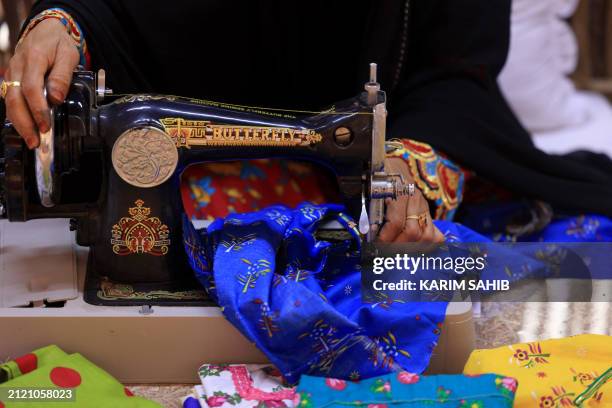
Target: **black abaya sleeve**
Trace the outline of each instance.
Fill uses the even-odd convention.
[[[364,69],[357,54],[365,61],[376,59],[385,72],[398,66],[396,55],[406,55],[400,80],[391,92],[389,136],[411,138],[426,142],[480,176],[523,196],[548,202],[558,209],[612,215],[612,176],[610,159],[586,153],[569,157],[548,155],[538,150],[503,99],[495,80],[505,61],[509,44],[510,0],[440,0],[330,1],[288,2],[268,0],[254,1],[220,0],[168,2],[164,0],[39,0],[30,15],[51,7],[60,7],[69,12],[82,27],[92,58],[93,68],[103,67],[110,71],[109,86],[120,92],[154,92],[187,94],[238,103],[266,106],[323,107],[349,95],[362,86],[355,80]],[[401,29],[406,8],[408,13],[407,48],[401,52]],[[367,31],[361,20],[371,8],[367,5],[373,6]],[[385,89],[391,86],[388,74],[381,75]]]
[[[593,212],[612,215],[612,179],[610,159],[599,157],[595,162],[590,154],[568,157],[548,155],[534,147],[529,135],[514,116],[501,95],[495,80],[505,61],[509,42],[510,0],[487,1],[473,0],[413,0],[409,36],[408,62],[401,81],[394,94],[390,114],[390,137],[405,137],[427,142],[465,167],[509,190],[530,198],[543,200],[562,210]]]

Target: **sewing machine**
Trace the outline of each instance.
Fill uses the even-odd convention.
[[[10,335],[0,348],[0,361],[51,343],[68,350],[81,352],[126,383],[186,383],[195,381],[199,362],[265,362],[265,357],[224,319],[220,309],[207,301],[186,261],[181,228],[183,209],[179,192],[179,175],[188,165],[202,161],[268,157],[290,157],[318,162],[335,174],[339,190],[349,212],[358,222],[364,241],[372,240],[383,220],[383,199],[411,193],[399,176],[384,174],[386,108],[384,95],[376,81],[374,65],[364,93],[313,116],[166,96],[144,95],[112,96],[105,86],[104,73],[76,72],[67,102],[53,111],[53,130],[41,136],[41,146],[30,152],[9,123],[3,130],[5,168],[1,203],[10,222],[38,219],[21,225],[0,220],[0,327]],[[469,302],[451,304],[430,369],[434,372],[460,373],[475,340]],[[73,236],[82,247],[74,248]],[[158,304],[170,307],[149,307]]]
[[[383,220],[385,199],[410,193],[410,187],[397,175],[384,173],[386,108],[384,94],[376,80],[376,64],[370,64],[370,81],[358,96],[338,103],[326,111],[308,115],[171,96],[142,94],[115,96],[106,88],[104,72],[75,71],[67,102],[52,109],[52,130],[40,135],[41,145],[33,151],[27,149],[21,138],[8,122],[3,129],[4,153],[5,162],[2,205],[10,222],[44,218],[69,218],[78,244],[90,247],[84,296],[87,303],[122,305],[206,305],[206,296],[194,279],[187,262],[182,236],[183,207],[179,188],[181,174],[189,166],[199,162],[260,158],[288,158],[315,162],[328,169],[335,177],[341,197],[350,215],[357,221],[364,240],[373,240]]]

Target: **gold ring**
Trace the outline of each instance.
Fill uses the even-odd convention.
[[[4,80],[0,86],[0,96],[4,99],[7,93],[9,87],[20,87],[21,85],[20,81],[8,81]]]
[[[428,213],[427,211],[417,215],[408,215],[407,214],[406,219],[416,219],[418,222],[419,227],[422,229],[426,227],[428,223]]]

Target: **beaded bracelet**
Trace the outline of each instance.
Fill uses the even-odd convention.
[[[88,51],[86,42],[82,33],[81,29],[76,21],[67,12],[60,8],[50,8],[40,13],[33,18],[31,20],[25,28],[17,45],[18,46],[31,30],[42,21],[53,18],[54,19],[58,19],[66,28],[68,33],[74,42],[79,52],[80,59],[79,64],[87,69],[90,65],[90,56]]]

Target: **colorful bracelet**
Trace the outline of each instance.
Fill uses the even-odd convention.
[[[85,40],[80,27],[76,21],[64,10],[60,8],[50,8],[40,13],[33,18],[31,20],[25,28],[17,45],[18,46],[31,30],[42,21],[50,18],[57,19],[66,27],[68,33],[74,42],[79,52],[80,58],[79,64],[83,66],[86,70],[90,65],[90,57]]]

